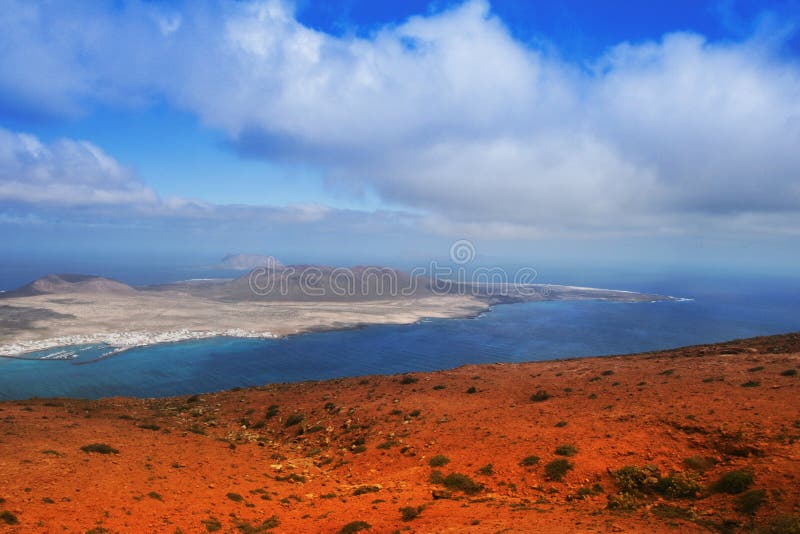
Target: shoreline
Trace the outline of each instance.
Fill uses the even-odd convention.
[[[160,332],[156,331],[140,330],[100,333],[80,334],[17,342],[0,345],[0,358],[33,361],[60,361],[77,359],[77,352],[84,349],[72,349],[82,345],[103,344],[110,351],[87,362],[75,362],[76,366],[95,362],[112,357],[133,349],[174,343],[223,337],[245,339],[279,339],[308,334],[362,329],[372,326],[391,326],[419,324],[432,319],[477,319],[493,311],[496,306],[505,305],[524,304],[529,302],[497,302],[492,304],[484,303],[484,308],[443,316],[422,316],[410,321],[361,321],[350,324],[335,324],[310,326],[279,334],[271,331],[261,331],[241,328],[192,330],[186,329],[177,329]],[[661,302],[689,302],[695,299],[667,296],[662,300],[631,302],[620,302],[607,298],[530,301],[540,303],[549,302],[590,300],[611,303],[655,304]],[[60,349],[72,353],[71,357],[25,357],[32,353]]]
[[[84,345],[104,345],[111,351],[92,361],[112,356],[131,349],[164,344],[177,343],[194,340],[210,339],[217,337],[228,337],[244,339],[272,339],[280,337],[270,332],[260,332],[237,329],[233,329],[218,331],[210,330],[192,331],[183,329],[161,332],[133,331],[129,332],[102,333],[68,336],[21,342],[0,346],[0,358],[15,359],[34,361],[61,361],[75,358],[27,358],[23,355],[37,352],[58,349],[71,352],[78,352],[86,349],[72,349]]]

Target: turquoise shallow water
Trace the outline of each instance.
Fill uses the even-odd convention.
[[[693,301],[631,304],[600,302],[547,302],[499,306],[475,319],[428,320],[409,326],[374,326],[360,329],[308,334],[276,340],[219,338],[139,348],[96,363],[77,365],[72,361],[20,361],[0,358],[0,399],[63,396],[93,398],[118,395],[147,397],[206,392],[241,386],[339,377],[444,369],[470,363],[533,361],[557,358],[628,353],[800,330],[800,286],[761,280],[746,283],[720,282],[713,284],[678,281],[640,289],[693,297]]]

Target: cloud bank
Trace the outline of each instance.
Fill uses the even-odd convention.
[[[422,215],[413,218],[427,231],[452,234],[489,233],[503,238],[554,235],[765,232],[792,233],[800,210],[800,71],[796,61],[781,55],[780,40],[759,34],[738,42],[710,42],[695,33],[673,33],[651,42],[622,43],[580,65],[560,58],[552,48],[517,41],[487,2],[477,0],[378,29],[367,37],[330,35],[301,25],[289,4],[276,1],[232,3],[188,3],[177,8],[141,3],[115,4],[11,3],[0,18],[0,106],[59,115],[86,114],[95,103],[140,106],[163,99],[200,117],[204,123],[225,132],[236,150],[270,160],[316,166],[334,187],[371,189],[387,202]],[[152,202],[153,193],[116,165],[103,165],[96,153],[87,173],[74,173],[91,158],[91,145],[64,141],[40,159],[16,168],[2,146],[2,192],[36,201],[37,176],[66,184],[66,198],[79,199],[98,168],[107,173],[110,181],[97,191],[98,202],[127,198],[139,203]],[[3,145],[24,145],[23,137],[7,132],[0,136]],[[63,173],[47,166],[52,159],[64,160]]]

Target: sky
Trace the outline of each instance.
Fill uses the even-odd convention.
[[[288,262],[409,264],[446,255],[454,240],[469,239],[485,262],[580,265],[738,266],[793,273],[800,249],[800,1],[715,0],[419,1],[103,1],[89,2],[0,0],[0,252],[6,265],[32,258],[192,262],[236,252],[270,253]]]

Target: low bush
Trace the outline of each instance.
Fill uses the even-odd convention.
[[[540,402],[545,401],[551,398],[551,395],[544,390],[538,390],[529,398],[533,402]]]
[[[724,474],[712,487],[713,490],[720,493],[737,494],[744,492],[754,483],[754,476],[752,471],[746,470],[736,470]]]
[[[571,457],[577,454],[578,450],[575,446],[569,444],[557,446],[555,450],[555,454],[562,456]]]
[[[356,496],[362,495],[370,493],[375,493],[381,490],[380,486],[368,485],[360,486],[354,490],[353,495]]]
[[[417,383],[419,379],[413,376],[409,375],[404,375],[402,379],[400,381],[401,384],[406,385]]]
[[[304,420],[305,416],[302,414],[293,414],[287,417],[284,423],[284,427],[290,427],[296,425],[300,423]]]
[[[641,507],[641,501],[637,495],[627,492],[621,492],[621,493],[609,495],[607,507],[614,510],[631,511]]]
[[[436,455],[431,458],[428,463],[432,467],[441,467],[450,463],[450,459],[443,455]]]
[[[450,473],[443,479],[442,484],[449,489],[455,491],[461,491],[467,494],[475,494],[479,492],[483,489],[483,485],[475,482],[468,476],[460,473]]]
[[[212,517],[208,519],[200,521],[205,527],[207,532],[216,532],[222,529],[222,524],[216,519]]]
[[[494,471],[493,464],[490,463],[478,469],[477,472],[478,474],[486,476],[490,476],[494,474]]]
[[[785,376],[787,377],[792,376],[796,376],[799,372],[795,369],[788,369],[781,372],[780,373],[781,376]]]
[[[354,521],[347,524],[339,530],[339,534],[353,534],[360,531],[367,530],[371,529],[371,525],[364,521]]]
[[[259,525],[254,526],[246,522],[240,522],[236,524],[236,529],[245,534],[262,534],[267,532],[280,526],[280,521],[276,516],[272,516]]]
[[[667,476],[663,477],[655,466],[651,465],[640,466],[632,465],[623,467],[612,473],[613,478],[622,492],[635,496],[643,494],[654,493],[673,498],[694,498],[703,489],[698,473],[674,472]]]
[[[741,387],[749,388],[761,386],[759,381],[750,380],[746,382],[741,384]]]
[[[525,466],[533,466],[539,464],[540,460],[541,459],[537,456],[535,455],[531,455],[526,457],[520,461],[520,465]]]
[[[423,508],[422,506],[418,507],[407,506],[400,509],[402,521],[406,522],[411,521],[417,517],[422,512]]]
[[[695,498],[703,489],[699,476],[695,473],[676,472],[660,479],[655,488],[657,492],[668,497],[677,498]]]
[[[83,452],[89,453],[110,454],[118,454],[120,451],[106,444],[98,443],[91,444],[85,445],[80,448]]]
[[[737,502],[737,508],[740,512],[753,515],[767,500],[767,492],[763,489],[756,489],[747,491],[738,497]]]
[[[19,523],[18,519],[15,514],[9,511],[2,511],[0,514],[0,521],[2,521],[8,525],[16,525]]]
[[[555,481],[561,481],[569,470],[573,470],[574,465],[565,459],[556,459],[545,465],[545,472],[548,479]]]
[[[650,465],[640,466],[632,465],[630,466],[625,466],[613,472],[612,475],[616,483],[623,493],[630,493],[632,494],[653,492],[660,478],[660,474],[658,470],[655,466]]]

